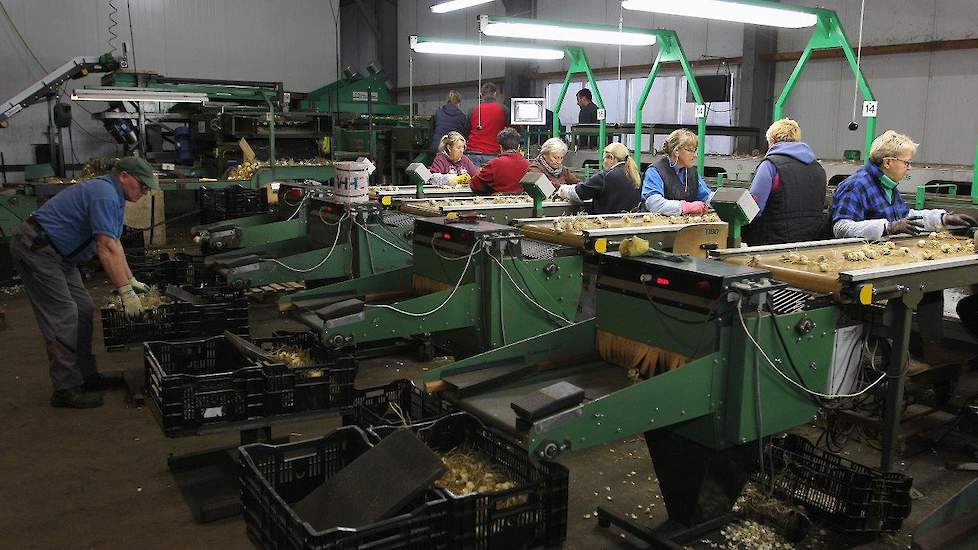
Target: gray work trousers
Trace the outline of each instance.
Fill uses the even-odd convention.
[[[14,267],[20,275],[33,308],[42,335],[45,340],[49,363],[49,372],[54,390],[62,390],[82,385],[85,377],[97,372],[92,346],[94,304],[83,284],[77,265],[65,260],[49,245],[39,247],[34,244],[37,234],[33,226],[23,223],[15,232],[10,244],[10,250]]]

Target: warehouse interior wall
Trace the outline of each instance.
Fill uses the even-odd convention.
[[[891,128],[905,132],[921,143],[917,156],[920,162],[972,165],[978,128],[978,94],[978,50],[972,49],[865,56],[862,60],[863,71],[879,102],[878,132]],[[800,122],[804,140],[809,142],[821,158],[841,158],[844,150],[862,148],[865,127],[861,118],[861,96],[856,103],[860,128],[853,132],[847,128],[852,119],[854,79],[844,59],[811,60],[783,111]],[[972,0],[865,0],[864,47],[978,38],[978,5]],[[689,59],[694,62],[722,58],[740,58],[746,53],[767,51],[756,47],[757,37],[744,34],[744,25],[630,11],[622,13],[625,26],[676,30]],[[507,15],[501,0],[478,7],[440,15],[430,13],[431,0],[401,0],[398,4],[398,81],[400,103],[406,103],[409,80],[409,35],[418,34],[477,40],[478,14]],[[442,104],[449,86],[462,92],[464,109],[470,108],[476,99],[477,59],[417,54],[413,59],[414,101],[421,114],[429,114]],[[737,63],[714,63],[695,67],[696,75],[729,71],[734,78],[733,103],[713,106],[709,123],[766,126],[774,102],[795,65],[795,61],[778,61],[768,73],[774,81],[742,86],[752,94],[763,93],[768,115],[762,121],[756,116],[742,116],[738,109],[748,109],[737,101],[741,66]],[[621,48],[621,66],[643,65],[645,69],[622,72],[623,84],[617,85],[617,74],[600,76],[603,97],[608,95],[605,88],[618,97],[617,121],[626,122],[635,118],[628,111],[653,59],[657,48]],[[618,25],[620,1],[616,0],[579,1],[536,0],[537,18]],[[660,73],[645,112],[645,122],[693,123],[680,91],[685,81],[675,69]],[[853,47],[857,43],[861,2],[854,0],[794,0],[795,4],[825,7],[836,10]],[[566,71],[566,61],[531,63],[534,93],[552,100],[548,93],[563,76],[535,79],[534,74],[549,74]],[[777,29],[776,52],[802,51],[812,29]],[[617,46],[584,46],[594,69],[613,69],[619,65]],[[504,65],[500,60],[483,61],[483,79],[502,79]],[[734,142],[726,138],[709,138],[708,152],[732,152]],[[560,113],[563,122],[576,122],[576,106],[570,98]],[[759,74],[755,67],[747,67],[751,75]]]
[[[135,68],[168,76],[238,80],[283,81],[287,90],[307,92],[336,80],[336,24],[340,0],[284,0],[273,2],[262,0],[130,0],[134,41]],[[68,2],[45,0],[1,0],[12,21],[39,60],[40,65],[27,50],[8,19],[0,11],[0,66],[5,74],[0,80],[0,101],[5,101],[50,71],[76,56],[97,56],[108,51],[110,15],[116,7],[116,47],[121,54],[122,42],[130,43],[127,0],[75,0]],[[33,144],[46,143],[47,108],[40,103],[11,118],[9,128],[0,129],[0,148],[8,164],[34,164]],[[97,102],[73,103],[74,125],[72,132],[75,155],[81,163],[91,158],[116,154],[118,149],[98,121],[93,121],[81,107],[94,111],[105,110],[106,104]],[[99,86],[99,74],[68,82],[68,90],[76,86]],[[66,162],[72,162],[70,149],[65,149]]]

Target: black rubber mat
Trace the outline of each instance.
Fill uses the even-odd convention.
[[[428,490],[446,469],[437,454],[432,451],[410,430],[404,429],[395,432],[345,467],[297,503],[294,508],[297,514],[317,530],[339,527],[357,528],[370,524],[400,512],[405,506]]]

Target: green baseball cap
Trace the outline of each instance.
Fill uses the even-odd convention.
[[[146,160],[136,157],[126,157],[120,159],[115,163],[115,167],[120,170],[124,171],[137,178],[138,180],[151,189],[160,190],[158,179],[154,172],[153,168]]]

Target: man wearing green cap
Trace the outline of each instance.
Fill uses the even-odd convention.
[[[117,161],[110,174],[77,183],[60,192],[42,206],[15,231],[10,247],[14,266],[22,279],[46,344],[50,375],[54,390],[50,402],[53,407],[90,408],[102,405],[102,396],[96,391],[105,388],[97,369],[92,349],[92,338],[94,305],[81,279],[77,265],[97,255],[104,270],[120,296],[126,313],[133,316],[142,314],[142,305],[136,294],[148,291],[148,286],[134,279],[119,240],[123,229],[125,203],[137,201],[152,189],[159,189],[159,184],[151,166],[143,159],[128,157]]]

